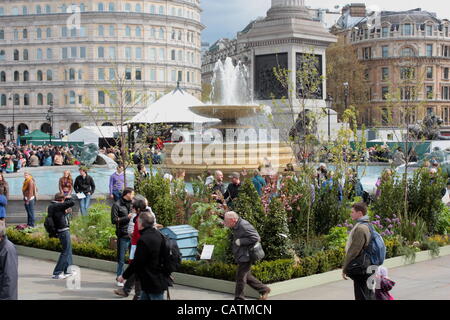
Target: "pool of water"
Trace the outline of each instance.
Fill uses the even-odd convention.
[[[53,168],[37,169],[30,170],[37,183],[38,190],[38,194],[53,195],[59,191],[58,186],[59,180],[65,170],[70,170],[74,179],[79,175],[77,167],[51,167]],[[359,176],[364,189],[370,193],[374,192],[375,184],[378,178],[384,169],[388,168],[388,166],[379,165],[375,166],[359,167]],[[109,179],[111,175],[115,170],[107,168],[92,168],[89,173],[93,178],[96,185],[96,189],[95,193],[100,194],[109,194]],[[8,182],[10,190],[10,195],[19,196],[22,194],[23,176],[22,174],[12,176],[5,174],[5,177]],[[127,169],[127,175],[128,185],[133,186],[134,182],[134,169]],[[192,193],[193,191],[191,183],[186,183],[186,188],[188,192]]]

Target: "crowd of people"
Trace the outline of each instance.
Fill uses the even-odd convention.
[[[75,160],[73,154],[74,148],[65,146],[35,146],[30,144],[21,146],[11,143],[0,143],[0,172],[9,173],[17,173],[20,169],[30,167],[55,166],[73,165]]]

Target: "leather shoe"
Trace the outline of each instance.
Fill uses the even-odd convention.
[[[268,290],[266,292],[262,293],[259,299],[260,300],[267,300],[269,295],[271,291],[271,290],[269,287]]]

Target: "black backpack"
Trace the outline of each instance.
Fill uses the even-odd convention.
[[[57,238],[57,233],[54,222],[53,217],[49,215],[47,215],[46,219],[45,217],[44,225],[45,229],[49,235],[50,238]]]
[[[182,255],[176,241],[169,238],[160,232],[162,238],[161,251],[160,256],[161,270],[163,274],[169,277],[171,273],[175,272],[180,268],[182,259]]]

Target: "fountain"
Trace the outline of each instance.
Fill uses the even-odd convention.
[[[216,63],[212,85],[211,101],[216,102],[208,105],[198,106],[191,106],[189,109],[196,114],[204,117],[220,119],[222,121],[204,125],[200,128],[195,126],[193,140],[165,145],[165,167],[173,171],[181,169],[186,171],[188,175],[196,175],[202,173],[206,170],[221,170],[225,174],[244,169],[250,170],[258,168],[263,162],[270,162],[274,170],[284,169],[287,164],[295,162],[291,147],[285,143],[280,142],[277,130],[266,128],[269,122],[267,118],[270,113],[269,107],[253,103],[253,98],[247,82],[248,76],[248,69],[239,62],[235,66],[231,58],[226,58],[224,62],[220,60]]]

